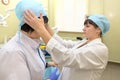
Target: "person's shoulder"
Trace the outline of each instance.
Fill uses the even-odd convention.
[[[15,58],[24,59],[25,58],[23,53],[21,49],[15,48],[14,47],[8,48],[4,47],[0,49],[0,60],[4,58],[12,59]]]
[[[20,48],[18,44],[14,42],[14,43],[9,42],[5,44],[1,49],[8,51],[18,51]]]
[[[11,41],[9,41],[5,44],[4,45],[0,50],[0,53],[9,54],[13,54],[22,52],[21,51],[21,49],[17,42],[14,42],[10,40]]]
[[[96,42],[90,45],[93,50],[94,48],[94,51],[99,51],[97,52],[103,53],[107,52],[108,54],[108,48],[103,42],[99,41],[97,42]]]
[[[9,47],[7,47],[6,45],[0,49],[0,53],[9,54],[21,53],[21,49],[13,46]]]
[[[99,38],[97,39],[96,39],[90,42],[88,45],[89,46],[93,47],[97,49],[102,49],[105,50],[103,49],[107,50],[108,49],[106,45],[105,46],[105,42],[104,44],[100,38]]]

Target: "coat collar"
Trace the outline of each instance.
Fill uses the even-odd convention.
[[[101,38],[97,38],[93,40],[88,43],[88,44],[92,44],[101,42],[102,41]]]
[[[85,45],[83,46],[87,46],[95,43],[99,43],[100,42],[101,44],[101,38],[97,38],[91,41]],[[79,47],[87,42],[87,39],[82,39],[84,40],[80,41],[80,43],[77,43],[79,44],[74,47],[74,48],[78,48]]]
[[[17,32],[16,34],[17,40],[25,46],[28,46],[34,49],[37,49],[39,47],[40,43],[40,39],[32,39],[23,33],[21,32]]]

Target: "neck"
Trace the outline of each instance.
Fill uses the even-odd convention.
[[[26,32],[21,30],[21,32],[29,37],[30,37],[30,34]]]
[[[95,37],[93,38],[88,38],[88,42],[89,42],[98,38],[101,38],[99,37]]]

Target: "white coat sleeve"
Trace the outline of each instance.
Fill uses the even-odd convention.
[[[11,51],[13,52],[8,52],[10,53],[6,52],[4,54],[4,52],[0,54],[0,79],[3,80],[32,80],[30,78],[30,74],[28,68],[27,68],[24,56],[19,52]]]
[[[84,48],[85,47],[81,48],[72,50],[74,49],[71,49],[67,48],[62,45],[57,41],[53,38],[51,39],[50,39],[46,47],[47,50],[50,54],[51,52],[52,59],[57,63],[65,67],[68,67],[78,69],[101,69],[105,68],[105,67],[107,63],[108,51],[106,47],[105,46],[100,44],[101,45],[97,44],[88,46]]]
[[[65,40],[56,34],[55,35],[54,33],[53,38],[63,45],[68,48],[70,48],[79,43],[81,41],[75,41],[69,40]]]

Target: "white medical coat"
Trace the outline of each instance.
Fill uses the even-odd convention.
[[[0,50],[0,80],[42,80],[42,77],[44,72],[45,66],[41,59],[38,55],[37,53],[37,49],[39,46],[39,42],[40,44],[39,40],[32,39],[21,33],[19,39],[18,33]],[[40,50],[40,54],[43,60],[45,61],[45,59],[43,54]]]
[[[59,80],[99,80],[101,75],[107,64],[108,58],[108,48],[102,43],[100,38],[98,38],[79,48],[77,48],[88,40],[84,40],[75,42],[62,40],[58,35],[54,35],[49,41],[46,47],[47,50],[50,54],[51,52],[51,55],[54,61],[59,64],[63,66],[61,77],[61,79]]]

